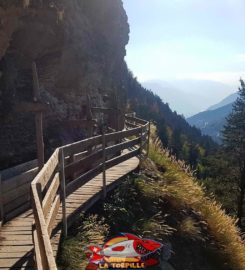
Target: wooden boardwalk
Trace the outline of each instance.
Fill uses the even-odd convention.
[[[30,209],[12,220],[4,224],[2,228],[0,228],[0,269],[34,269],[34,249],[32,233],[32,225],[34,220],[33,217],[32,210]],[[100,174],[70,194],[66,199],[66,212],[68,220],[68,225],[69,225],[77,213],[88,210],[92,205],[102,198],[103,192],[102,188],[103,186],[103,176],[101,172]],[[107,191],[112,190],[115,186],[119,184],[121,179],[137,169],[139,165],[139,160],[136,156],[106,170],[106,179]],[[57,255],[58,246],[60,241],[62,213],[62,206],[60,205],[58,214],[56,218],[55,228],[54,228],[51,236],[51,240],[54,256]]]
[[[107,193],[119,184],[121,180],[138,168],[140,161],[149,153],[150,123],[134,116],[125,115],[125,129],[95,136],[57,148],[43,166],[36,167],[36,162],[27,162],[9,170],[0,172],[0,269],[22,269],[57,270],[56,256],[59,250],[61,235],[67,237],[67,230],[79,213],[86,211],[99,200],[106,197]],[[28,208],[32,205],[32,209]]]

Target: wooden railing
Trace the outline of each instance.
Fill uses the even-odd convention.
[[[2,223],[10,220],[16,216],[20,214],[29,208],[30,208],[30,183],[34,178],[38,171],[37,160],[35,160],[7,169],[0,171],[0,228]]]
[[[80,187],[89,181],[97,175],[103,172],[103,196],[106,197],[106,170],[137,155],[141,160],[147,153],[148,149],[150,124],[146,121],[137,118],[132,115],[125,115],[125,130],[101,135],[70,144],[57,149],[55,151],[48,161],[32,182],[31,189],[33,210],[35,223],[33,229],[33,236],[35,252],[36,269],[57,269],[56,263],[53,253],[50,239],[53,230],[56,225],[58,212],[60,205],[62,205],[62,217],[59,218],[63,225],[62,230],[63,235],[67,236],[66,197]]]

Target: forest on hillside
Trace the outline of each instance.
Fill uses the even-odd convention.
[[[201,131],[195,127],[189,125],[183,116],[179,115],[171,110],[168,104],[163,102],[160,97],[141,85],[131,71],[128,71],[127,84],[128,106],[136,112],[138,116],[153,122],[157,127],[158,131],[158,135],[164,145],[177,160],[183,160],[194,171],[195,175],[206,188],[208,194],[215,197],[222,205],[227,212],[233,216],[237,216],[239,220],[238,222],[240,226],[244,225],[244,198],[245,178],[245,156],[244,152],[245,144],[245,128],[244,124],[245,114],[245,90],[244,83],[241,79],[241,87],[239,90],[239,97],[234,106],[232,113],[228,118],[228,121],[236,111],[241,114],[239,119],[236,119],[238,128],[232,136],[228,131],[234,123],[227,124],[228,126],[224,128],[223,142],[220,146],[210,137],[206,135],[202,135]],[[234,153],[234,149],[240,149],[240,156]],[[234,140],[236,135],[238,139]]]

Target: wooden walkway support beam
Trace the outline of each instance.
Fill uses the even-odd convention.
[[[59,154],[59,166],[60,172],[61,188],[61,192],[62,210],[63,230],[63,236],[66,237],[67,237],[67,225],[66,208],[66,188],[65,171],[65,164],[64,166],[65,161],[64,156],[64,152],[62,148],[61,147]]]
[[[106,189],[106,146],[105,131],[103,126],[102,137],[102,146],[103,156],[102,161],[103,163],[102,167],[103,165],[102,171],[103,169],[103,199],[107,198],[106,197],[107,192]]]
[[[150,143],[151,129],[151,123],[149,120],[148,127],[148,135],[147,150],[147,157],[149,157]]]
[[[1,227],[4,221],[4,215],[3,200],[3,194],[2,181],[2,177],[0,173],[0,227]]]

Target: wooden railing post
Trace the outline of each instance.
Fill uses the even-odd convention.
[[[35,257],[37,264],[37,269],[57,270],[56,263],[54,257],[52,248],[49,235],[48,232],[41,204],[36,186],[37,183],[32,183],[31,186],[31,193],[33,205],[33,212],[35,223],[36,235],[35,233],[34,235],[34,241]]]
[[[93,135],[93,115],[91,107],[91,100],[89,95],[87,95],[87,99],[86,114],[87,119],[88,123],[88,128],[87,126],[88,132],[88,137],[92,137]],[[87,150],[90,152],[92,152],[92,147],[91,147]]]
[[[71,163],[74,163],[76,161],[75,156],[76,155],[72,154],[69,159],[70,164]],[[71,180],[74,180],[76,178],[76,174],[77,173],[73,172],[71,178]]]
[[[133,112],[132,115],[133,118],[136,118],[136,112]],[[133,125],[136,125],[136,123],[137,122],[133,121]]]
[[[42,188],[40,183],[36,183],[36,188],[39,199],[41,206],[43,206],[43,201]]]
[[[4,214],[3,201],[3,197],[2,182],[2,177],[0,173],[0,227],[1,227],[4,221]]]
[[[65,178],[64,161],[64,155],[63,148],[60,148],[59,151],[59,168],[60,172],[61,188],[61,195],[62,207],[62,211],[63,229],[63,236],[66,237],[67,237],[67,224],[66,207],[66,183]]]
[[[150,142],[150,138],[151,128],[151,123],[149,120],[148,127],[148,135],[147,150],[147,157],[149,157]]]
[[[140,135],[140,159],[139,157],[140,161],[140,168],[142,166],[143,156],[143,129],[141,126]]]
[[[102,171],[103,169],[102,175],[103,173],[103,199],[107,198],[106,197],[107,192],[106,189],[106,151],[105,153],[106,145],[105,134],[105,130],[103,126],[102,133],[102,141],[103,157],[103,167]]]

